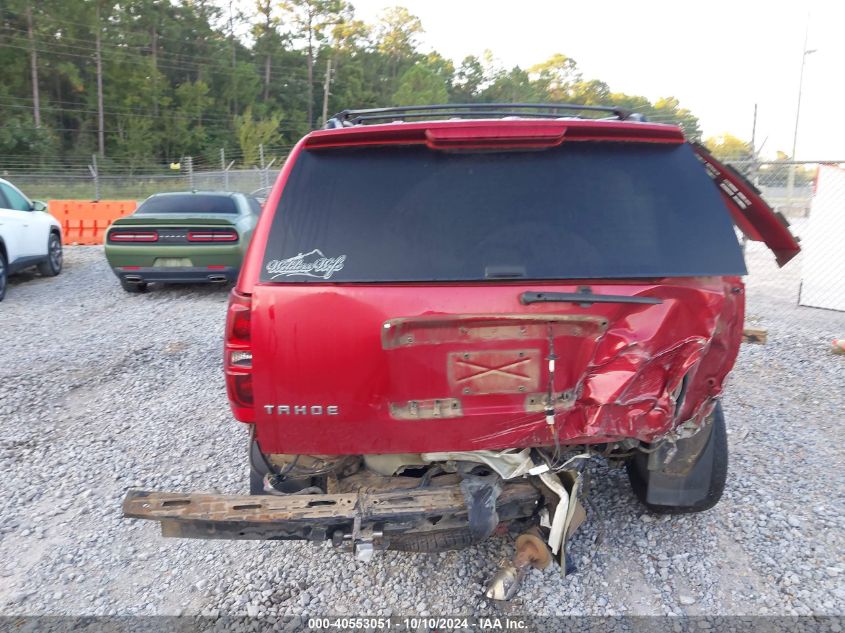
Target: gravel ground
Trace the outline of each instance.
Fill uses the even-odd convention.
[[[66,270],[54,280],[30,275],[13,279],[0,311],[0,492],[0,613],[9,614],[489,614],[499,610],[481,598],[485,582],[511,550],[507,539],[497,538],[468,550],[440,555],[382,554],[366,565],[326,547],[305,544],[163,540],[154,523],[121,519],[120,501],[127,488],[247,492],[246,429],[230,418],[219,359],[227,292],[215,287],[169,287],[138,296],[125,295],[108,269],[100,247],[67,248]],[[845,335],[845,314],[795,307],[799,262],[778,274],[758,250],[751,253],[748,324],[769,329],[768,345],[744,345],[723,402],[730,432],[731,468],[726,494],[715,510],[696,516],[652,517],[633,498],[625,473],[598,463],[592,469],[594,510],[572,546],[578,572],[563,580],[555,569],[530,573],[511,612],[541,614],[843,614],[845,602],[843,443],[845,433],[845,357],[830,354],[830,339]]]

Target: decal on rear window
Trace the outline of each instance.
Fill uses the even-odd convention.
[[[337,257],[327,257],[318,249],[314,249],[306,253],[300,253],[293,257],[279,260],[272,260],[266,264],[266,273],[273,280],[281,277],[302,276],[329,280],[333,274],[343,268],[347,255],[341,255]]]

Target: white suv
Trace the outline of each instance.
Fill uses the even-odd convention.
[[[4,298],[7,282],[7,276],[30,267],[37,267],[42,276],[57,276],[62,268],[61,226],[57,220],[47,212],[47,207],[43,202],[30,200],[17,188],[7,181],[0,179],[0,301]]]

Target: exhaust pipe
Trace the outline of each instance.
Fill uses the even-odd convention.
[[[141,276],[137,275],[124,275],[124,280],[128,282],[142,282],[143,280]]]
[[[208,275],[209,282],[210,281],[214,283],[224,283],[228,281],[228,278],[224,275]]]
[[[534,527],[516,538],[516,552],[512,562],[504,562],[495,576],[489,583],[485,594],[488,599],[498,601],[509,601],[516,595],[530,566],[543,571],[552,563],[552,555],[538,528]]]

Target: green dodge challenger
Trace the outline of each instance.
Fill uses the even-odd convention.
[[[256,198],[239,193],[201,192],[155,194],[144,201],[132,215],[117,220],[109,227],[105,239],[105,253],[109,264],[126,292],[144,292],[149,282],[178,283],[224,283],[237,280],[242,261],[262,208]]]

